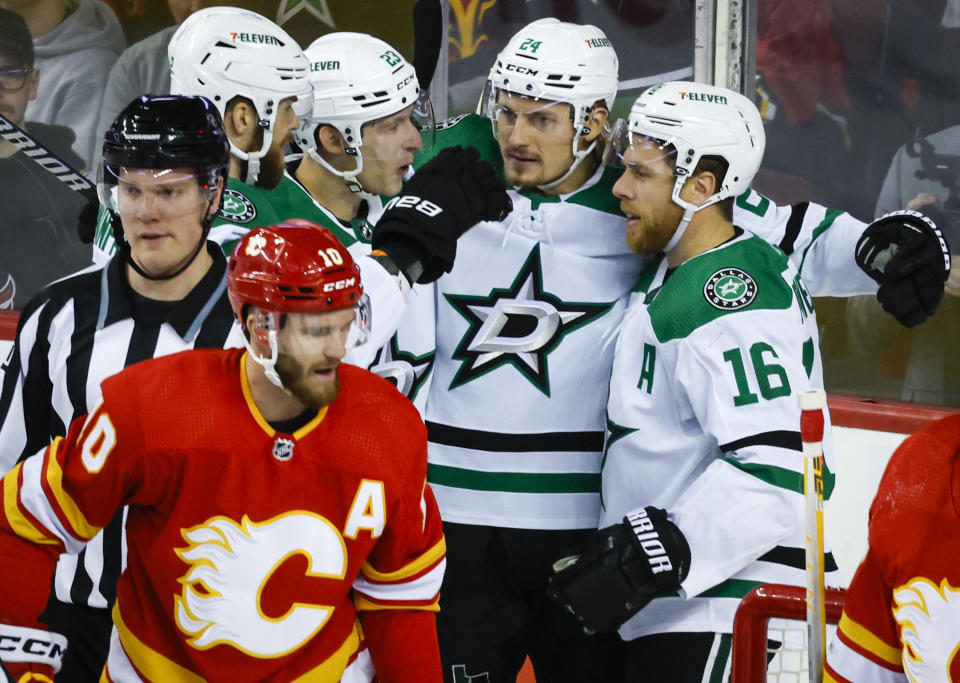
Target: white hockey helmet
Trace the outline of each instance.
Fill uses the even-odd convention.
[[[498,56],[490,72],[488,83],[481,102],[482,112],[490,118],[496,131],[498,109],[496,105],[501,92],[523,97],[570,104],[572,108],[572,121],[575,133],[572,144],[574,162],[568,171],[560,178],[540,187],[547,190],[563,182],[595,147],[595,142],[586,150],[578,150],[587,118],[595,103],[602,100],[608,110],[612,110],[618,87],[619,60],[609,38],[596,26],[562,22],[555,18],[545,18],[530,23],[514,35]]]
[[[605,162],[622,166],[622,156],[630,146],[652,138],[663,148],[674,147],[676,181],[672,193],[672,201],[684,209],[684,217],[667,250],[675,245],[695,212],[725,199],[738,196],[747,190],[760,167],[765,147],[765,134],[761,117],[752,101],[740,93],[721,87],[691,82],[675,81],[654,85],[642,93],[633,104],[628,119],[617,122],[606,151]],[[696,206],[680,198],[681,188],[704,156],[721,157],[729,166],[717,192],[702,205]]]
[[[248,162],[247,183],[255,183],[259,170],[259,161],[271,147],[280,101],[293,97],[295,114],[301,121],[309,117],[312,102],[307,60],[297,42],[277,25],[255,12],[235,7],[209,7],[191,14],[176,31],[168,46],[172,94],[205,95],[226,119],[226,106],[236,96],[246,97],[254,104],[263,132],[263,146],[258,152],[243,152],[231,141],[231,154]]]
[[[413,66],[386,42],[367,34],[351,32],[334,32],[317,38],[305,51],[309,66],[309,81],[313,90],[312,115],[295,134],[297,144],[314,160],[336,175],[341,176],[354,192],[363,192],[357,176],[363,169],[362,142],[362,128],[365,123],[392,115],[412,105],[417,104],[420,88]],[[344,138],[347,154],[356,157],[356,168],[351,171],[340,171],[332,167],[316,150],[316,131],[322,125],[333,125]]]

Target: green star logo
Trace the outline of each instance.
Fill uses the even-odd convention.
[[[399,391],[413,401],[426,381],[434,365],[435,353],[431,352],[420,356],[400,350],[397,336],[394,335],[387,346],[379,350],[369,369],[376,374],[386,379],[395,385]]]
[[[723,310],[734,310],[748,306],[755,298],[757,294],[757,285],[755,280],[747,273],[741,269],[732,267],[720,269],[712,274],[703,288],[704,297],[713,307]]]
[[[289,20],[294,17],[302,11],[306,11],[311,14],[320,21],[332,28],[336,28],[335,24],[326,0],[281,0],[278,10],[276,23],[282,26]]]
[[[450,385],[450,390],[500,367],[513,366],[545,395],[550,396],[548,355],[559,346],[567,335],[602,316],[611,309],[613,303],[594,303],[566,302],[544,290],[539,243],[533,248],[512,284],[507,288],[492,289],[488,297],[444,294],[447,301],[470,325],[451,356],[461,363]]]

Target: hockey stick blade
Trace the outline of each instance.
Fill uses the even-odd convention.
[[[79,172],[28,134],[22,129],[0,113],[0,137],[14,145],[28,156],[32,161],[51,174],[70,188],[86,197],[89,202],[97,202],[96,186]]]

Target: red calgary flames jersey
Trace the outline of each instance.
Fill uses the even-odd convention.
[[[960,416],[952,416],[936,422],[909,438],[892,456],[870,510],[868,553],[850,584],[838,632],[828,648],[826,682],[960,681]]]
[[[107,666],[110,681],[155,680],[339,681],[346,671],[358,676],[371,665],[363,660],[357,610],[407,609],[435,610],[444,567],[445,548],[436,504],[426,483],[426,433],[415,408],[387,382],[366,371],[341,364],[339,398],[294,434],[276,434],[254,405],[247,386],[243,350],[189,352],[147,361],[104,381],[102,403],[41,454],[21,463],[4,482],[4,507],[0,528],[56,551],[76,551],[127,504],[128,567],[120,579],[114,617],[116,629]],[[7,575],[4,584],[16,586],[16,577]]]

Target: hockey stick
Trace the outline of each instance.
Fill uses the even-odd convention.
[[[37,164],[73,190],[82,194],[90,201],[97,203],[96,186],[79,172],[0,113],[0,137],[16,146]]]
[[[414,51],[413,64],[421,90],[428,90],[432,81],[438,63],[443,41],[443,16],[441,4],[441,0],[416,0],[413,10],[414,34]]]
[[[39,166],[54,176],[72,190],[82,195],[88,201],[78,219],[77,229],[81,241],[88,244],[92,242],[96,221],[96,209],[99,205],[96,185],[2,114],[0,114],[0,138],[14,145]]]
[[[798,399],[801,410],[801,435],[804,460],[804,489],[806,516],[806,551],[808,659],[809,679],[812,683],[822,683],[826,640],[826,621],[824,575],[823,480],[824,459],[822,445],[824,426],[823,410],[827,407],[826,394],[823,390],[816,389],[799,393]]]

